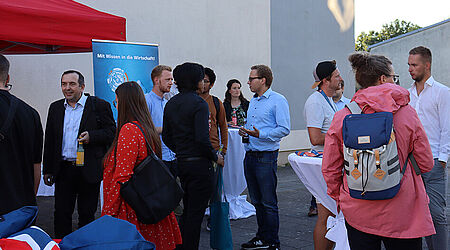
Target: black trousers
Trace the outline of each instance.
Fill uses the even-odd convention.
[[[180,181],[185,193],[183,198],[184,210],[180,223],[183,245],[176,249],[191,250],[198,250],[201,225],[212,191],[212,185],[211,181],[212,171],[212,165],[210,161],[206,159],[203,160],[191,161],[178,161],[178,166]]]
[[[391,238],[379,236],[362,232],[356,229],[351,226],[346,222],[347,233],[350,249],[355,250],[381,250],[381,241],[387,250],[422,250],[422,238],[401,239],[397,238]],[[376,217],[373,218],[376,219]]]
[[[60,170],[60,174],[55,184],[55,200],[54,223],[55,238],[61,239],[72,232],[72,216],[74,211],[76,200],[77,202],[77,209],[79,217],[78,224],[78,228],[79,228],[91,222],[95,219],[94,215],[97,209],[99,195],[100,183],[90,183],[85,181],[81,172],[82,167],[70,166],[64,162]]]
[[[178,177],[178,172],[177,161],[175,160],[171,161],[163,161],[169,169],[173,176],[176,178]]]

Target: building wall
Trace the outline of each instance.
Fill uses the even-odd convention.
[[[428,47],[432,53],[432,74],[434,79],[450,87],[450,76],[449,72],[450,66],[450,48],[449,44],[450,38],[450,20],[441,24],[407,36],[382,44],[371,49],[371,53],[376,54],[381,54],[386,56],[392,61],[395,72],[400,75],[400,85],[406,88],[410,88],[414,81],[412,80],[408,70],[408,62],[409,50],[420,45]]]
[[[260,63],[270,65],[270,0],[253,0],[241,1],[237,0],[221,1],[198,0],[194,1],[157,0],[137,1],[97,0],[80,0],[80,2],[98,10],[127,18],[127,40],[133,42],[156,43],[160,45],[159,49],[160,63],[169,65],[173,67],[186,61],[197,62],[214,69],[218,77],[212,93],[223,99],[226,88],[226,82],[232,78],[237,78],[244,84],[243,89],[245,95],[250,98],[250,92],[246,84],[250,67],[255,64]],[[60,87],[60,74],[67,69],[78,69],[86,76],[86,92],[93,93],[92,53],[78,53],[76,54],[42,55],[27,55],[7,56],[11,62],[10,74],[13,86],[12,93],[23,99],[37,109],[45,126],[48,106],[52,101],[63,98]]]
[[[324,0],[317,1],[311,0],[303,1],[289,0],[281,1],[259,0],[230,0],[226,1],[208,0],[186,1],[165,0],[130,1],[108,0],[77,0],[80,2],[98,10],[127,18],[127,40],[131,42],[158,43],[160,64],[175,66],[186,61],[197,62],[214,69],[217,75],[217,81],[211,93],[223,99],[227,81],[232,78],[241,80],[243,93],[250,100],[252,95],[247,84],[250,67],[255,64],[265,64],[271,66],[275,77],[273,89],[285,95],[290,105],[292,133],[282,141],[281,150],[292,150],[310,147],[303,116],[303,105],[308,97],[313,91],[310,87],[313,81],[312,72],[317,63],[322,60],[336,59],[346,84],[345,96],[351,97],[354,92],[353,77],[346,58],[354,49],[353,16],[346,19],[350,26],[344,29],[338,23]],[[11,62],[12,93],[23,99],[37,109],[45,126],[48,106],[52,102],[63,97],[60,87],[60,77],[62,72],[68,69],[77,69],[86,76],[86,92],[93,93],[92,53],[80,53],[75,54],[41,55],[26,55],[8,56]],[[338,1],[351,3],[349,10],[353,13],[353,0]]]
[[[306,130],[306,122],[303,114],[304,104],[314,90],[310,88],[314,81],[312,73],[318,62],[335,59],[345,83],[345,96],[350,98],[354,93],[354,77],[347,59],[348,55],[354,51],[354,40],[353,17],[351,17],[349,26],[345,29],[341,28],[325,0],[316,1],[312,0],[299,1],[295,0],[271,1],[271,54],[274,77],[273,89],[283,94],[288,100],[290,106],[292,134],[284,140],[282,146],[288,149],[310,148],[310,144]],[[342,5],[342,12],[345,12]]]

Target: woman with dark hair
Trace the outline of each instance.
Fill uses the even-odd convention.
[[[161,142],[153,124],[145,99],[144,94],[140,86],[135,82],[125,82],[116,89],[116,97],[114,104],[118,111],[117,128],[115,137],[113,142],[105,157],[104,168],[103,186],[104,202],[102,210],[102,215],[108,215],[128,221],[136,226],[145,239],[155,244],[157,249],[175,249],[177,244],[181,244],[181,236],[177,221],[173,212],[161,221],[155,224],[144,224],[138,221],[135,211],[124,201],[120,194],[120,183],[124,183],[130,179],[133,173],[133,168],[146,158],[149,152],[147,152],[146,139],[158,157],[161,157]],[[144,135],[136,124],[138,124],[144,132]]]
[[[394,249],[421,249],[421,237],[430,235],[435,233],[428,205],[428,199],[421,176],[416,175],[410,162],[404,171],[399,191],[393,198],[382,200],[373,200],[355,199],[350,196],[347,181],[348,175],[343,172],[344,165],[343,144],[343,119],[351,113],[347,107],[336,113],[326,136],[322,168],[322,172],[328,188],[328,193],[337,203],[337,207],[341,209],[345,217],[349,243],[352,250],[358,250],[381,249],[381,240],[387,250]],[[384,56],[365,53],[357,53],[350,55],[349,60],[354,71],[357,83],[362,87],[352,98],[365,114],[369,114],[377,112],[389,112],[393,113],[394,134],[398,152],[399,164],[402,168],[411,151],[422,173],[430,171],[433,166],[433,159],[429,143],[423,127],[415,111],[409,104],[409,93],[406,89],[394,84],[394,72],[391,61]]]
[[[184,209],[180,222],[183,244],[180,249],[198,249],[201,223],[212,192],[212,162],[216,160],[218,164],[223,165],[223,159],[222,155],[218,155],[211,145],[209,134],[209,110],[208,105],[196,92],[204,78],[204,67],[195,63],[185,63],[176,67],[173,72],[173,76],[180,93],[170,99],[165,107],[163,119],[163,126],[162,137],[164,142],[176,155],[178,167],[178,171],[184,193],[183,201]]]
[[[249,102],[243,95],[241,91],[241,83],[236,79],[230,79],[227,84],[227,90],[225,94],[225,99],[223,103],[225,109],[227,121],[230,125],[241,126],[245,124]],[[236,117],[236,123],[238,124],[233,124],[233,119],[231,118],[235,115]]]

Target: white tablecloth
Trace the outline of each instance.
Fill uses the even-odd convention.
[[[255,207],[246,200],[246,195],[240,195],[245,190],[247,186],[244,174],[243,162],[245,155],[245,149],[241,137],[238,133],[238,129],[228,128],[228,142],[227,153],[225,157],[225,165],[223,170],[224,192],[230,206],[229,213],[230,219],[235,219],[246,218],[256,214]]]
[[[337,214],[336,218],[330,216],[327,221],[327,227],[329,230],[325,236],[330,240],[336,242],[336,250],[340,249],[345,250],[350,249],[348,243],[344,217],[342,213],[343,212],[337,213],[337,206],[335,200],[327,195],[327,187],[321,171],[322,162],[322,158],[306,157],[301,157],[293,153],[288,156],[289,162],[297,175],[311,194],[325,207],[334,214]]]
[[[43,176],[41,176],[41,178],[37,194],[37,196],[54,196],[54,185],[52,186],[48,186],[44,184]],[[100,196],[99,194],[100,202],[100,209],[103,205],[103,182],[102,180],[100,187]]]

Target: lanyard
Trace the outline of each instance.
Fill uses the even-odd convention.
[[[336,110],[331,103],[329,99],[323,91],[324,90],[321,90],[319,91],[328,103],[334,112],[335,114],[336,112]]]

